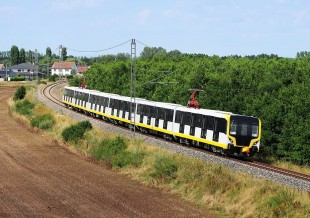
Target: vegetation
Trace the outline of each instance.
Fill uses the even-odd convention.
[[[46,130],[52,128],[55,124],[56,121],[55,121],[54,117],[50,114],[45,114],[43,115],[37,116],[31,119],[31,126]]]
[[[89,130],[92,129],[92,126],[90,122],[88,121],[81,121],[74,125],[72,125],[64,129],[62,133],[63,140],[67,142],[68,141],[76,142],[84,137],[84,133]]]
[[[250,176],[241,172],[237,173],[222,166],[206,163],[196,159],[185,157],[157,147],[151,146],[141,141],[136,141],[121,137],[110,132],[105,132],[96,128],[93,128],[86,132],[81,139],[76,141],[72,140],[66,146],[72,146],[89,157],[95,158],[98,162],[121,173],[129,175],[133,179],[138,180],[148,186],[152,186],[178,195],[189,201],[194,202],[219,213],[223,216],[246,217],[307,217],[310,213],[310,196],[308,192],[304,192]],[[74,121],[65,116],[59,115],[53,115],[56,121],[54,127],[50,129],[46,132],[53,137],[61,136],[57,139],[62,140],[62,132],[69,127],[78,125],[77,124],[71,125]],[[39,116],[48,113],[56,113],[42,104],[36,103],[34,111]],[[25,98],[35,102],[33,93],[29,90]],[[84,121],[83,124],[79,124],[82,128],[89,129],[91,125]],[[31,92],[33,96],[29,97]]]
[[[136,96],[156,101],[171,102],[186,105],[191,93],[189,89],[197,88],[202,89],[197,98],[204,108],[228,111],[239,114],[258,116],[262,120],[263,128],[263,134],[261,150],[261,156],[256,157],[266,160],[275,159],[285,160],[302,165],[310,165],[310,132],[306,130],[310,129],[310,98],[308,94],[310,90],[310,63],[308,57],[295,59],[281,58],[275,55],[266,55],[242,57],[237,56],[223,57],[194,54],[182,54],[176,51],[166,53],[162,49],[151,50],[149,55],[147,49],[143,55],[144,58],[137,59],[137,87]],[[87,71],[87,88],[130,96],[130,61],[119,61],[100,64],[95,64]]]
[[[26,94],[26,88],[24,86],[20,86],[15,93],[15,94],[13,98],[14,101],[20,100],[24,99],[24,98]]]
[[[27,100],[19,101],[17,102],[15,106],[16,110],[16,112],[23,115],[28,116],[32,115],[33,110],[35,106],[35,104],[26,99]]]

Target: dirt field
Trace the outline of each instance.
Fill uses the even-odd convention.
[[[29,131],[11,118],[8,114],[7,99],[14,93],[15,89],[0,86],[0,217],[211,217],[205,211],[175,197],[151,188],[142,186],[138,183],[114,172],[105,169],[101,166],[83,160],[44,137]]]

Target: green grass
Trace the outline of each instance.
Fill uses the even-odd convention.
[[[20,101],[16,103],[15,108],[17,113],[27,116],[30,116],[32,113],[35,106],[36,105],[28,100],[22,100],[24,101]]]
[[[55,118],[50,114],[43,114],[45,115],[37,116],[31,119],[31,126],[46,130],[52,128],[55,124]]]

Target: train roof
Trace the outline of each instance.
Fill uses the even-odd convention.
[[[217,110],[204,109],[204,108],[201,109],[189,108],[185,106],[178,104],[163,102],[161,102],[153,101],[141,98],[135,98],[134,101],[138,104],[145,104],[147,105],[161,107],[171,109],[175,109],[181,111],[201,114],[222,117],[226,115],[228,115],[245,116],[243,115],[235,114],[230,112]],[[100,96],[108,97],[112,97],[112,96],[117,99],[122,100],[130,101],[132,98],[128,96],[124,96],[116,94],[111,93],[107,93],[96,90],[84,89],[80,87],[76,87],[66,86],[65,89],[69,89],[71,90],[78,91],[86,93],[93,94]]]

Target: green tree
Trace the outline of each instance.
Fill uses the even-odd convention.
[[[19,50],[17,46],[13,45],[11,48],[10,57],[10,61],[11,65],[14,65],[19,64]]]
[[[47,47],[46,50],[46,55],[45,56],[49,58],[51,58],[52,54],[51,48],[49,47]]]
[[[26,56],[25,51],[22,47],[19,52],[19,63],[25,63],[26,61]]]
[[[141,59],[152,59],[155,55],[160,54],[167,54],[166,50],[164,48],[160,47],[156,48],[158,47],[145,47],[141,53],[140,56]]]
[[[33,53],[30,49],[27,54],[27,61],[31,63],[33,63]]]
[[[64,61],[66,61],[67,57],[67,51],[66,47],[62,47],[62,52],[61,52],[63,60]]]

